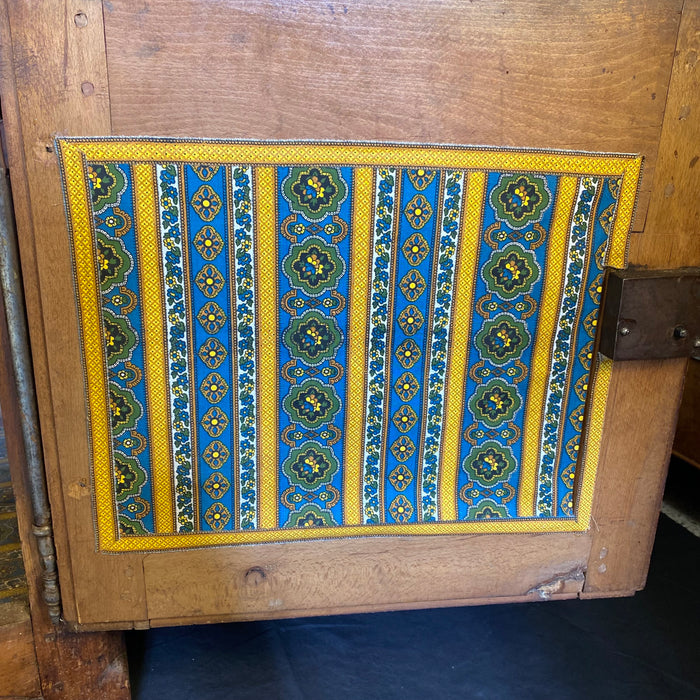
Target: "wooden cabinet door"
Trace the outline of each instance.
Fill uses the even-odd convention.
[[[371,3],[162,0],[106,0],[101,2],[5,0],[2,101],[12,181],[65,619],[88,628],[141,626],[552,598],[630,595],[644,585],[685,368],[682,360],[615,363],[612,373],[590,527],[584,532],[472,534],[278,543],[181,551],[105,554],[95,547],[90,450],[72,269],[54,141],[55,136],[156,136],[222,138],[367,140],[469,144],[643,154],[645,161],[629,254],[630,264],[661,268],[700,265],[697,145],[700,140],[698,67],[700,4],[695,0],[632,0],[553,4],[542,0],[499,2]]]

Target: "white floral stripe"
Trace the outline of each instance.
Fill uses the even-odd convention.
[[[549,375],[549,380],[545,402],[545,413],[542,430],[540,449],[541,458],[538,472],[535,515],[553,518],[557,507],[552,501],[554,472],[559,444],[559,428],[561,421],[566,419],[561,410],[566,387],[568,370],[576,349],[573,335],[579,301],[584,291],[582,287],[586,264],[592,205],[601,180],[582,177],[579,185],[569,238],[564,291],[561,303]]]
[[[232,331],[237,360],[237,416],[238,420],[235,461],[238,467],[240,503],[238,524],[241,529],[253,529],[258,527],[257,508],[257,414],[256,399],[257,393],[255,276],[253,270],[253,262],[255,258],[254,241],[254,209],[252,205],[252,168],[232,166],[231,171],[233,236],[231,242],[235,294],[233,306],[236,318]]]
[[[445,391],[445,383],[454,291],[454,282],[459,233],[461,228],[461,219],[464,179],[464,172],[446,172],[442,206],[442,217],[439,223],[439,244],[434,307],[432,312],[433,324],[430,338],[429,369],[427,390],[428,400],[425,422],[425,443],[420,476],[421,482],[421,521],[437,521],[437,489],[443,426]]]
[[[369,327],[369,347],[367,373],[366,410],[366,423],[364,440],[362,498],[363,509],[362,518],[364,524],[380,522],[379,485],[381,448],[384,438],[384,414],[388,408],[386,400],[386,368],[387,360],[386,341],[389,306],[389,291],[394,221],[398,204],[395,200],[397,169],[380,168],[377,173],[374,205],[371,280],[371,305]]]
[[[189,532],[194,529],[194,495],[190,415],[190,384],[187,339],[187,322],[184,293],[183,252],[179,182],[176,166],[156,165],[159,200],[159,215],[161,248],[164,276],[166,327],[170,383],[170,411],[175,495],[176,531]]]

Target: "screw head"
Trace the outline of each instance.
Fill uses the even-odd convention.
[[[631,333],[631,329],[627,326],[623,325],[619,327],[619,334],[622,336],[626,336],[630,334]]]
[[[684,326],[680,325],[674,329],[674,337],[678,339],[682,339],[687,337],[688,335],[688,330]]]

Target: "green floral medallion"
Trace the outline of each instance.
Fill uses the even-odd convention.
[[[305,427],[312,429],[331,421],[340,408],[340,401],[333,387],[325,385],[314,379],[309,379],[300,384],[293,386],[289,393],[284,400],[283,405],[292,422],[299,423]]]
[[[146,482],[146,473],[135,458],[129,457],[115,450],[114,455],[114,464],[115,492],[117,501],[122,501],[131,496],[135,496],[139,494],[141,487]]]
[[[132,351],[137,342],[136,333],[126,317],[119,316],[115,316],[108,310],[104,308],[103,315],[105,350],[107,363],[110,367],[120,362],[130,359]]]
[[[347,186],[337,168],[327,167],[306,166],[290,168],[290,173],[283,183],[283,192],[290,205],[292,211],[299,214],[312,221],[318,221],[329,215],[338,214],[341,205],[347,197]]]
[[[518,244],[511,244],[502,250],[494,251],[483,269],[483,277],[489,290],[504,299],[510,300],[518,296],[529,292],[539,277],[540,272],[533,253],[526,250]]]
[[[98,270],[101,292],[106,293],[115,286],[123,285],[128,274],[132,268],[132,261],[122,242],[118,239],[109,237],[103,232],[98,229],[95,238],[98,262]]]
[[[491,499],[484,499],[479,504],[469,508],[467,516],[467,520],[477,520],[475,521],[505,518],[509,516],[508,515],[506,507],[499,505]]]
[[[336,525],[336,524],[330,512],[320,508],[314,504],[307,504],[299,511],[291,514],[285,526],[289,528],[331,527]]]
[[[505,422],[511,420],[521,405],[521,400],[515,388],[498,379],[494,379],[487,384],[479,387],[469,401],[469,408],[477,420],[483,422],[490,427],[496,427]]]
[[[100,213],[110,206],[118,204],[122,194],[126,188],[126,181],[124,173],[115,163],[92,163],[87,165],[88,178],[93,209],[95,213]]]
[[[112,432],[115,437],[126,430],[130,430],[134,428],[142,413],[142,409],[133,392],[128,389],[122,388],[114,383],[109,383],[110,413]]]
[[[515,229],[519,229],[529,224],[539,221],[550,202],[550,195],[544,178],[532,175],[503,175],[498,185],[491,193],[491,203],[494,208],[499,219]]]
[[[475,343],[480,352],[492,362],[500,365],[518,357],[529,343],[529,335],[524,323],[507,314],[503,314],[493,319],[485,322],[482,329],[475,338]]]
[[[507,480],[516,467],[515,458],[510,448],[506,446],[493,441],[489,441],[473,449],[463,462],[463,468],[471,480],[477,482],[486,487],[491,487],[502,481]]]
[[[293,318],[284,334],[284,341],[292,356],[301,360],[306,364],[314,366],[334,357],[343,339],[342,333],[334,317],[328,317],[312,309],[300,317]]]
[[[345,264],[340,255],[337,246],[327,243],[320,238],[314,236],[306,239],[301,243],[295,244],[290,247],[290,251],[283,261],[283,269],[292,286],[301,288],[306,294],[313,297],[318,296],[327,290],[335,288],[339,279],[345,271]]]
[[[298,448],[292,450],[289,456],[284,462],[282,468],[284,473],[289,479],[291,484],[308,491],[313,491],[322,485],[330,483],[339,466],[338,462],[331,449],[311,440]]]
[[[136,520],[133,520],[123,515],[118,516],[120,534],[126,536],[147,535],[148,533],[140,522]]]

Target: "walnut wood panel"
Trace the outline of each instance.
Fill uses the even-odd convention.
[[[3,0],[0,4],[0,44],[6,49],[0,52],[0,97],[2,105],[3,128],[6,150],[5,161],[11,177],[14,208],[24,272],[25,303],[28,310],[27,320],[31,337],[37,339],[32,346],[33,370],[38,401],[44,453],[48,464],[58,464],[58,450],[54,425],[49,377],[48,358],[44,341],[44,329],[33,235],[32,218],[24,160],[21,123],[17,99],[11,36],[6,4]],[[57,527],[56,532],[56,548],[60,562],[68,562],[69,548],[66,527]],[[72,593],[72,574],[69,565],[64,565],[61,579],[70,594],[64,601],[64,608],[75,617]],[[59,524],[65,521],[62,499],[54,499],[53,517]],[[53,470],[48,476],[57,492],[61,492],[58,470]]]
[[[641,589],[645,584],[682,389],[686,362],[682,360],[616,363],[612,376],[594,508],[594,541],[583,595],[601,595]],[[700,265],[700,167],[696,167],[700,152],[700,0],[686,0],[678,36],[651,202],[644,232],[633,237],[630,255],[631,263],[660,268]]]
[[[57,532],[59,574],[66,618],[73,621],[83,616],[105,620],[142,619],[145,615],[144,595],[138,558],[124,557],[117,563],[96,554],[93,534],[87,426],[78,339],[71,266],[59,173],[53,146],[55,134],[110,134],[110,119],[101,4],[95,2],[18,0],[6,3],[9,43],[2,46],[11,56],[12,75],[3,75],[3,105],[6,91],[17,110],[17,121],[8,127],[8,141],[13,147],[13,189],[18,215],[18,233],[26,288],[32,346],[45,348],[47,363],[37,350],[39,404],[54,526]]]
[[[611,380],[599,468],[594,499],[592,527],[593,541],[583,596],[628,595],[644,587],[660,508],[666,471],[674,432],[686,361],[682,359],[664,361],[626,362],[616,364]]]
[[[700,265],[700,145],[700,2],[696,0],[685,0],[678,37],[660,143],[658,165],[654,178],[653,194],[650,204],[648,221],[643,234],[633,236],[630,253],[630,261],[636,264],[659,268],[668,268]]]
[[[541,584],[560,578],[575,577],[585,566],[590,548],[590,534],[561,534],[439,537],[431,538],[384,538],[316,543],[312,542],[196,551],[184,558],[181,553],[148,554],[144,562],[148,607],[152,621],[162,617],[195,617],[218,611],[224,620],[229,612],[246,619],[264,617],[279,611],[288,616],[344,612],[345,608],[362,609],[369,605],[383,610],[404,604],[427,608],[435,602],[461,599],[528,595]]]
[[[541,147],[642,153],[647,157],[636,226],[642,228],[652,180],[681,3],[677,0],[560,2],[537,0],[515,3],[458,1],[374,3],[366,0],[342,3],[323,0],[202,2],[198,0],[111,0],[104,5],[113,127],[116,134],[262,138],[371,139]]]

